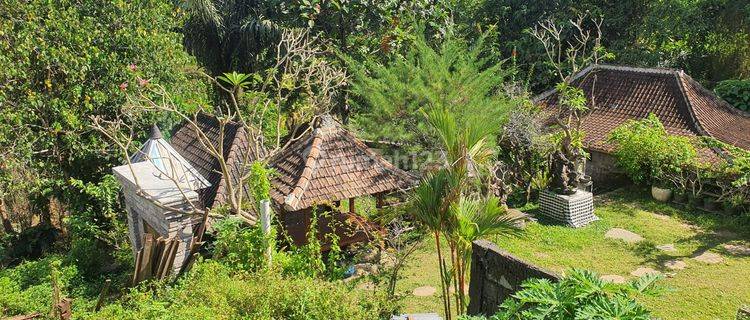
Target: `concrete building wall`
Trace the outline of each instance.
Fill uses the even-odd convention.
[[[630,181],[618,167],[614,156],[601,152],[592,150],[588,150],[590,157],[586,164],[586,174],[592,177],[594,193],[598,193],[604,191],[609,191],[619,187],[627,185]]]
[[[128,218],[129,237],[135,254],[143,248],[143,238],[145,234],[144,221],[159,234],[157,235],[166,239],[177,237],[180,241],[176,254],[173,266],[173,273],[178,272],[190,254],[190,247],[193,236],[192,222],[190,217],[165,210],[147,199],[136,194],[135,186],[123,183],[123,191]],[[189,206],[186,202],[182,207]]]

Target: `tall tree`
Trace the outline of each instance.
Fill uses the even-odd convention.
[[[120,162],[119,158],[108,152],[108,143],[89,128],[91,115],[111,119],[121,115],[121,106],[125,101],[123,89],[157,81],[180,98],[179,105],[183,108],[186,102],[201,104],[207,100],[207,85],[181,72],[186,68],[195,67],[195,61],[185,52],[181,43],[182,35],[174,31],[178,24],[173,6],[162,1],[146,0],[134,2],[63,1],[28,1],[2,0],[0,4],[0,71],[0,130],[0,160],[5,165],[0,175],[12,176],[12,172],[32,172],[27,176],[46,185],[40,189],[62,197],[80,192],[68,182],[73,179],[96,183],[108,172],[112,164]],[[158,121],[165,125],[171,124],[170,119],[140,115],[127,120],[137,128],[147,128],[149,123]],[[135,72],[141,80],[131,82],[130,75]]]
[[[479,117],[485,118],[488,128],[497,132],[508,111],[514,106],[514,102],[504,91],[506,82],[513,69],[503,67],[503,63],[493,63],[485,54],[484,37],[470,43],[452,35],[435,47],[420,34],[415,36],[412,46],[405,55],[383,65],[373,59],[362,64],[347,58],[354,75],[352,86],[354,113],[351,122],[369,138],[393,141],[417,147],[415,151],[440,147],[441,143],[419,110],[444,110],[454,115],[459,126]]]
[[[192,53],[211,71],[212,75],[217,76],[226,72],[235,71],[246,73],[260,70],[267,66],[268,62],[270,49],[275,47],[280,35],[281,26],[278,22],[286,10],[284,1],[245,0],[229,1],[203,0],[187,0],[181,6],[189,13],[184,26],[185,42],[187,49]]]

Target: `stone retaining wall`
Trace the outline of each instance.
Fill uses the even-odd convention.
[[[559,279],[554,273],[547,271],[519,259],[506,252],[493,243],[485,240],[478,240],[473,243],[472,250],[471,275],[469,289],[470,302],[467,311],[471,315],[493,315],[497,310],[498,306],[507,298],[520,289],[520,284],[525,280],[531,278],[546,278],[555,281]]]

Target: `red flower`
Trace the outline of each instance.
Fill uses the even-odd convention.
[[[149,84],[150,81],[146,79],[138,78],[138,82],[139,86],[143,87]]]
[[[128,83],[126,82],[124,82],[119,85],[119,87],[120,91],[124,91],[123,92],[127,89],[128,85]]]
[[[136,65],[132,63],[128,66],[128,67],[130,71],[134,71],[133,72],[137,70],[137,65]]]

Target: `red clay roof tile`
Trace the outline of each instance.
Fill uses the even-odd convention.
[[[414,181],[413,177],[389,163],[333,120],[323,120],[323,124],[296,141],[283,151],[273,156],[269,162],[271,167],[275,168],[278,174],[272,181],[271,195],[274,200],[288,210],[294,211],[310,207],[318,203],[340,200],[410,187]]]
[[[660,119],[669,133],[688,137],[699,136],[710,136],[729,144],[750,150],[750,115],[732,107],[699,84],[681,71],[668,69],[636,68],[605,65],[591,65],[575,76],[572,83],[583,90],[589,100],[589,111],[582,122],[582,130],[586,133],[585,142],[586,146],[592,149],[605,152],[613,152],[614,146],[606,140],[610,132],[630,119],[642,119],[652,112]],[[552,109],[557,107],[557,92],[552,89],[534,98],[534,102],[546,108]],[[705,159],[713,162],[721,158],[715,151],[700,150],[699,154]]]

